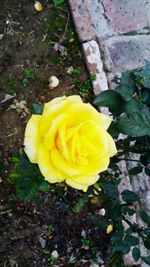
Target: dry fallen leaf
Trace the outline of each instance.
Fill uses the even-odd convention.
[[[39,12],[43,10],[43,8],[42,4],[38,1],[36,1],[34,5],[34,8],[37,9],[35,10]]]

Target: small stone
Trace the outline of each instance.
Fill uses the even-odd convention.
[[[81,236],[85,238],[86,237],[86,233],[84,229],[83,231],[82,229]]]
[[[2,40],[4,35],[2,34],[0,34],[0,40]]]
[[[74,42],[74,40],[76,39],[73,38],[69,39],[68,43],[69,42],[70,43]]]
[[[45,248],[46,246],[46,241],[43,237],[39,237],[39,241],[42,248]]]
[[[69,68],[68,66],[67,72],[66,70],[67,74],[70,74],[71,75],[73,71],[74,70],[72,66],[70,66]]]
[[[58,258],[58,254],[57,250],[53,250],[55,251],[52,251],[51,256],[53,256],[56,260]]]
[[[59,84],[59,80],[56,76],[52,76],[48,79],[49,83],[49,88],[52,89],[58,86]]]
[[[98,214],[102,216],[104,216],[106,212],[104,208],[103,208],[101,209],[100,209]]]

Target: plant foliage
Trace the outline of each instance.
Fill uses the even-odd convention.
[[[144,174],[150,176],[150,62],[146,61],[143,68],[132,71],[127,71],[123,73],[121,79],[116,79],[117,85],[116,90],[110,90],[102,92],[94,101],[94,105],[101,107],[107,107],[111,113],[113,118],[113,122],[108,130],[112,136],[118,138],[116,142],[118,150],[118,154],[112,158],[108,170],[101,174],[100,180],[91,188],[92,196],[97,197],[96,203],[105,210],[105,214],[101,215],[93,214],[90,218],[93,223],[99,228],[101,234],[106,234],[107,225],[112,225],[113,229],[110,235],[110,240],[112,248],[112,253],[106,265],[112,267],[123,266],[123,255],[125,255],[132,249],[133,260],[137,261],[141,258],[146,263],[150,266],[150,256],[145,257],[141,252],[139,246],[141,240],[146,248],[150,250],[150,217],[147,212],[140,210],[139,215],[145,226],[140,226],[132,222],[132,217],[136,212],[136,204],[140,202],[140,196],[129,190],[125,190],[120,194],[117,186],[120,184],[122,175],[118,164],[122,159],[132,161],[128,156],[130,152],[139,154],[140,156],[136,166],[128,170],[129,176],[135,177],[135,175]],[[36,164],[31,164],[23,152],[22,156],[12,156],[12,161],[14,168],[9,177],[9,182],[16,185],[16,196],[23,201],[28,201],[35,197],[39,203],[38,196],[40,192],[46,192],[51,189],[51,185],[45,181]],[[84,84],[78,81],[79,70],[75,70],[72,74],[72,79],[79,92],[84,96],[88,93],[90,84],[94,77],[90,77]],[[92,205],[90,201],[88,193],[81,197],[73,204],[72,211],[78,214],[86,208],[86,205]],[[30,111],[34,114],[42,114],[42,107],[37,104],[32,104]],[[120,133],[125,134],[124,139],[118,139]],[[31,71],[27,73],[29,79],[33,79]],[[123,221],[129,227],[125,230],[123,226]],[[54,1],[55,5],[59,4],[64,1]],[[122,202],[119,201],[122,197]]]
[[[96,97],[94,104],[100,107],[108,107],[113,117],[113,122],[108,130],[113,137],[118,137],[120,133],[125,135],[123,140],[117,140],[117,146],[120,152],[120,156],[119,154],[113,158],[110,167],[114,166],[122,159],[133,161],[128,156],[130,152],[139,154],[140,156],[136,166],[128,170],[129,176],[134,176],[145,172],[146,175],[150,176],[150,170],[149,166],[150,160],[150,87],[150,62],[145,61],[145,65],[143,68],[131,71],[127,71],[123,73],[121,79],[116,79],[117,84],[118,84],[115,90],[110,90],[102,92],[99,96]],[[129,253],[130,248],[132,248],[132,255],[134,260],[137,261],[141,258],[146,263],[150,266],[150,256],[145,257],[141,253],[139,246],[139,237],[143,242],[144,245],[149,251],[150,247],[150,218],[146,211],[140,211],[139,215],[145,226],[143,227],[132,223],[130,216],[136,213],[136,203],[140,201],[140,196],[130,190],[124,190],[121,195],[124,204],[120,204],[116,192],[117,188],[113,189],[113,182],[108,181],[101,185],[104,191],[101,197],[105,199],[106,206],[105,204],[107,218],[110,220],[114,227],[114,230],[111,236],[112,248],[112,257],[109,259],[112,265],[112,260],[116,259],[116,255],[120,256]],[[127,223],[129,228],[125,231],[122,226],[122,220]]]

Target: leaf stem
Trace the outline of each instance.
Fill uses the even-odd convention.
[[[118,158],[118,160],[133,161],[134,162],[140,162],[140,160],[136,160],[127,158]]]

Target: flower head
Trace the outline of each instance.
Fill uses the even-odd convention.
[[[86,191],[88,187],[96,182],[99,178],[99,173],[104,171],[108,168],[110,157],[117,153],[115,144],[112,138],[108,133],[107,130],[112,120],[107,116],[100,113],[89,104],[84,104],[79,96],[75,95],[76,96],[62,97],[56,98],[44,105],[44,109],[42,115],[32,115],[26,126],[24,142],[25,151],[29,159],[32,163],[37,163],[45,179],[51,183],[61,182],[65,180],[67,184],[74,188]]]

